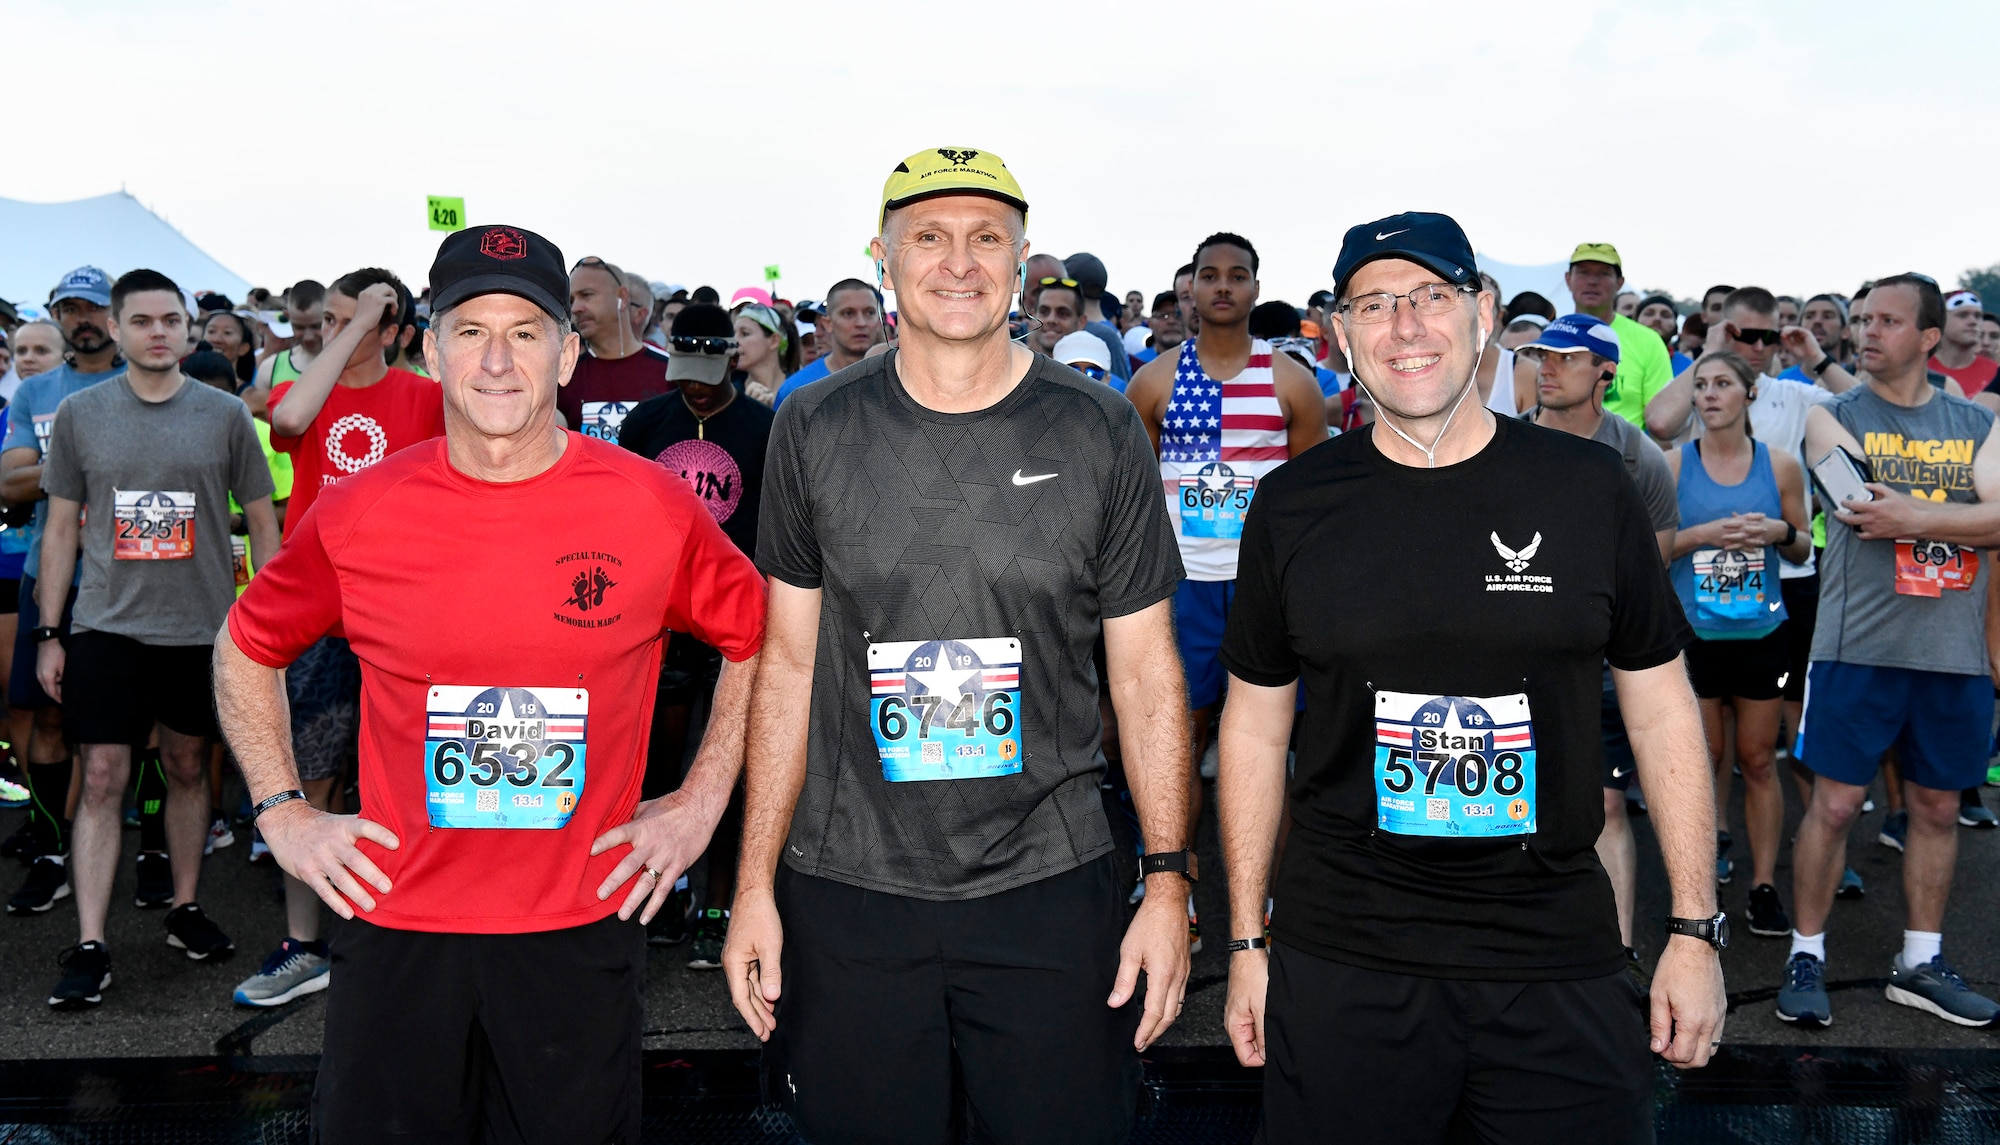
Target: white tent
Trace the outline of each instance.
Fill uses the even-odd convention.
[[[96,265],[114,278],[133,268],[147,267],[164,273],[188,291],[215,290],[241,303],[251,284],[227,269],[127,193],[120,192],[63,203],[32,203],[0,198],[0,298],[40,307],[62,275],[82,265]]]

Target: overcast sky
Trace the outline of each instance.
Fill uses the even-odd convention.
[[[1227,228],[1251,237],[1264,257],[1264,297],[1298,301],[1324,285],[1345,227],[1409,208],[1453,213],[1482,252],[1518,264],[1560,260],[1582,239],[1617,243],[1633,285],[1694,295],[1716,281],[1804,295],[1914,268],[1951,283],[1964,268],[2000,261],[1994,206],[2000,5],[1901,3],[1266,3],[678,3],[348,0],[335,4],[0,1],[0,88],[14,124],[0,170],[0,197],[53,202],[127,189],[239,275],[272,288],[381,263],[421,286],[439,236],[425,228],[426,194],[463,195],[472,223],[510,222],[546,234],[572,259],[593,253],[655,278],[734,290],[780,264],[784,295],[817,298],[835,278],[869,272],[863,253],[888,169],[920,147],[973,147],[1001,154],[1027,191],[1033,246],[1059,256],[1088,248],[1107,262],[1113,290],[1159,291],[1202,235]]]

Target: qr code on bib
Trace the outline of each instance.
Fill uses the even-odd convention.
[[[933,741],[926,741],[921,744],[921,761],[925,764],[942,764],[944,757],[944,746],[941,742]]]
[[[481,790],[476,795],[476,811],[497,811],[499,807],[499,793],[491,790]]]
[[[1426,803],[1426,816],[1428,820],[1447,821],[1451,818],[1451,801],[1447,798],[1427,798]]]

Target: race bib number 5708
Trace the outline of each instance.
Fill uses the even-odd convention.
[[[435,828],[559,829],[567,824],[585,788],[588,693],[584,689],[435,685],[428,688],[424,756],[429,822]]]
[[[892,782],[981,778],[1015,774],[1022,771],[1021,646],[1014,638],[889,642],[867,646],[871,689],[869,712],[885,779]]]
[[[1475,838],[1531,834],[1536,832],[1536,746],[1527,697],[1523,694],[1482,698],[1381,691],[1376,694],[1375,774],[1379,829],[1400,835]]]

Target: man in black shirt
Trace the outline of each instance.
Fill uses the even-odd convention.
[[[1486,1141],[1651,1141],[1647,1002],[1625,972],[1610,883],[1592,848],[1601,828],[1600,667],[1610,661],[1672,883],[1675,920],[1651,988],[1651,1049],[1679,1066],[1703,1065],[1718,1042],[1725,1005],[1716,947],[1724,936],[1711,878],[1712,798],[1698,712],[1679,653],[1690,637],[1638,493],[1617,455],[1574,436],[1496,417],[1468,396],[1496,315],[1461,229],[1446,216],[1406,213],[1349,230],[1335,270],[1337,339],[1379,414],[1372,431],[1344,435],[1273,472],[1248,517],[1222,659],[1231,673],[1218,781],[1234,940],[1226,1024],[1240,1059],[1265,1069],[1265,1135],[1273,1144],[1320,1140],[1333,1123],[1348,1141],[1436,1142],[1468,1127]],[[1260,927],[1277,824],[1288,803],[1292,826],[1277,876],[1268,962]],[[1301,680],[1307,697],[1296,772],[1286,787],[1286,741]]]
[[[736,344],[732,316],[714,303],[693,303],[681,310],[671,323],[665,376],[678,390],[642,401],[621,421],[619,444],[680,474],[702,500],[725,533],[747,555],[754,555],[766,453],[773,417],[770,408],[746,398],[729,379],[730,355]],[[678,788],[694,707],[711,695],[719,677],[722,654],[686,632],[674,632],[663,657],[659,691],[654,712],[641,798],[654,799]],[[688,966],[700,970],[719,969],[730,916],[742,819],[741,787],[735,791],[708,847],[704,901],[694,912]],[[675,946],[686,934],[693,900],[683,874],[667,904],[649,927],[649,943]]]
[[[1184,914],[1195,864],[1184,849],[1191,762],[1170,602],[1182,571],[1148,440],[1134,408],[1115,391],[1009,341],[1007,315],[1021,276],[1027,204],[1013,177],[991,152],[949,148],[917,153],[889,175],[874,252],[900,312],[898,347],[794,393],[776,414],[757,558],[771,582],[765,672],[758,680],[738,891],[723,963],[736,1006],[767,1047],[766,1072],[807,1138],[817,1142],[937,1142],[948,1138],[955,1062],[985,1140],[1051,1142],[1123,1141],[1136,1113],[1138,1054],[1176,1018],[1189,966]],[[1127,929],[1102,799],[1095,644],[1101,632],[1131,790],[1148,843],[1148,895]]]

